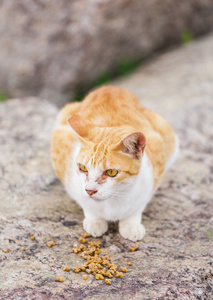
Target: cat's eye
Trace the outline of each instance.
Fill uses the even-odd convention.
[[[79,170],[84,172],[88,172],[88,169],[86,168],[87,167],[82,164],[78,164],[79,168]]]
[[[114,169],[108,169],[107,171],[106,169],[106,174],[111,177],[115,177],[118,173],[118,170]]]

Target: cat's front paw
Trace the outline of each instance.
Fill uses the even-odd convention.
[[[123,225],[119,226],[119,231],[122,237],[123,237],[132,241],[137,241],[143,239],[146,233],[145,227],[141,224],[121,224]]]
[[[90,234],[94,237],[98,237],[104,234],[108,229],[108,224],[106,220],[102,219],[96,219],[92,220],[87,218],[85,218],[83,222],[83,224],[84,230]]]

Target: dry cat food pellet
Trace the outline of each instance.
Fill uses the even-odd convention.
[[[25,251],[26,249],[27,248],[23,247],[22,246],[21,251]]]
[[[113,264],[110,265],[110,270],[115,271],[117,270],[117,266]]]
[[[80,235],[84,238],[91,237],[91,235],[89,233],[85,232],[84,233]]]
[[[46,246],[48,247],[52,247],[55,246],[55,242],[51,241],[47,242]]]
[[[66,272],[70,271],[70,268],[67,266],[62,266],[62,270],[64,271],[68,271]]]
[[[109,285],[111,285],[111,281],[107,279],[105,279],[105,283]]]
[[[128,271],[126,267],[120,266],[120,270],[123,272],[127,273]]]
[[[84,272],[92,275],[98,280],[105,280],[106,284],[111,284],[111,281],[107,278],[113,278],[114,275],[119,278],[123,278],[123,273],[117,271],[117,266],[111,262],[110,257],[106,254],[100,257],[101,251],[100,247],[101,243],[95,240],[87,242],[87,238],[91,236],[87,233],[82,233],[79,239],[80,244],[72,248],[72,250],[75,254],[79,254],[85,261],[85,263],[77,267],[74,267],[73,270],[75,273]],[[121,266],[120,268],[124,273],[128,272],[126,267]],[[83,279],[85,280],[89,277],[84,274]]]
[[[80,237],[79,240],[79,242],[84,243],[86,243],[87,239],[86,241],[86,238]]]
[[[35,238],[32,234],[30,237],[31,240],[35,240]]]
[[[76,254],[80,252],[81,250],[77,248],[72,248],[72,251]]]
[[[128,262],[128,265],[131,266],[132,266],[132,262]]]
[[[56,278],[57,281],[61,282],[65,281],[64,280],[62,277],[58,276]]]
[[[79,273],[81,270],[82,269],[78,267],[74,267],[73,270],[74,272]]]
[[[118,272],[117,270],[116,275],[116,277],[121,278],[123,278],[123,273],[122,272]]]
[[[105,271],[105,276],[110,277],[108,278],[112,278],[114,274],[111,273],[113,272],[108,271],[106,273]]]
[[[95,277],[98,281],[99,279],[102,280],[104,279],[104,276],[100,274],[96,274]]]
[[[133,252],[138,249],[138,246],[136,245],[134,246],[129,248],[129,251],[132,252]]]
[[[9,253],[11,251],[8,249],[4,249],[4,253]]]

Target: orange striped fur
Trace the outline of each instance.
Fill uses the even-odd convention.
[[[84,147],[82,152],[82,156],[86,155],[89,160],[92,156],[94,163],[101,163],[105,169],[108,161],[112,165],[121,164],[126,173],[130,174],[134,174],[138,173],[140,165],[138,161],[133,161],[131,157],[124,156],[122,153],[112,151],[116,144],[129,133],[141,131],[146,137],[146,151],[153,167],[155,184],[157,186],[164,173],[166,161],[173,153],[175,148],[175,135],[173,130],[167,121],[158,114],[141,106],[137,98],[125,89],[112,86],[107,86],[98,89],[90,93],[81,103],[77,102],[67,104],[60,112],[58,119],[58,125],[63,125],[54,131],[52,142],[52,157],[53,163],[56,173],[63,183],[67,164],[66,162],[72,150],[73,133],[69,130],[68,117],[76,113],[80,115],[79,126],[84,127],[88,130],[88,143],[84,141]],[[92,147],[90,141],[93,142]]]

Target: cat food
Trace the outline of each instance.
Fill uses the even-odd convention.
[[[111,285],[111,281],[107,279],[105,279],[105,283],[109,285]]]
[[[116,277],[121,278],[123,278],[123,273],[122,272],[118,272],[117,270],[116,275]]]
[[[4,253],[9,253],[11,251],[8,249],[4,249]]]
[[[46,246],[48,247],[52,247],[55,246],[55,242],[51,241],[47,242]]]
[[[86,238],[80,237],[79,240],[79,242],[84,243],[86,243]]]
[[[132,252],[136,251],[139,247],[136,245],[135,245],[129,248],[130,253],[131,252]]]
[[[31,236],[30,237],[31,240],[35,240],[35,238],[33,235]]]
[[[132,262],[128,262],[128,265],[131,266],[132,266]]]
[[[103,280],[104,278],[104,276],[100,274],[96,274],[95,277],[98,281],[100,279]]]
[[[73,270],[74,272],[78,273],[82,270],[81,267],[74,267]]]
[[[78,248],[72,248],[73,252],[76,254],[80,252],[81,250]]]
[[[93,275],[96,279],[97,280],[104,280],[106,277],[105,281],[107,284],[111,284],[111,282],[108,278],[113,278],[113,276],[115,276],[119,278],[123,278],[123,272],[128,272],[127,268],[122,266],[120,268],[122,272],[118,272],[117,270],[117,266],[111,262],[111,260],[107,254],[100,256],[101,252],[101,251],[100,247],[101,243],[97,241],[91,241],[87,242],[87,238],[88,237],[90,237],[90,235],[86,233],[83,233],[79,239],[80,243],[82,241],[81,237],[82,238],[86,240],[84,244],[80,244],[72,249],[75,254],[79,254],[86,262],[80,266],[72,268],[75,273],[84,272]],[[88,275],[84,275],[83,278],[85,281],[88,277]]]
[[[70,268],[67,266],[62,266],[62,270],[64,271],[68,271],[66,272],[70,271]]]
[[[81,235],[81,237],[86,238],[91,237],[91,235],[89,233],[85,232]]]
[[[65,281],[64,280],[62,277],[58,276],[56,278],[57,281],[61,282]]]
[[[127,273],[128,271],[126,267],[120,266],[120,270],[123,272]]]
[[[23,247],[22,246],[21,251],[25,251],[26,249],[27,248]]]

